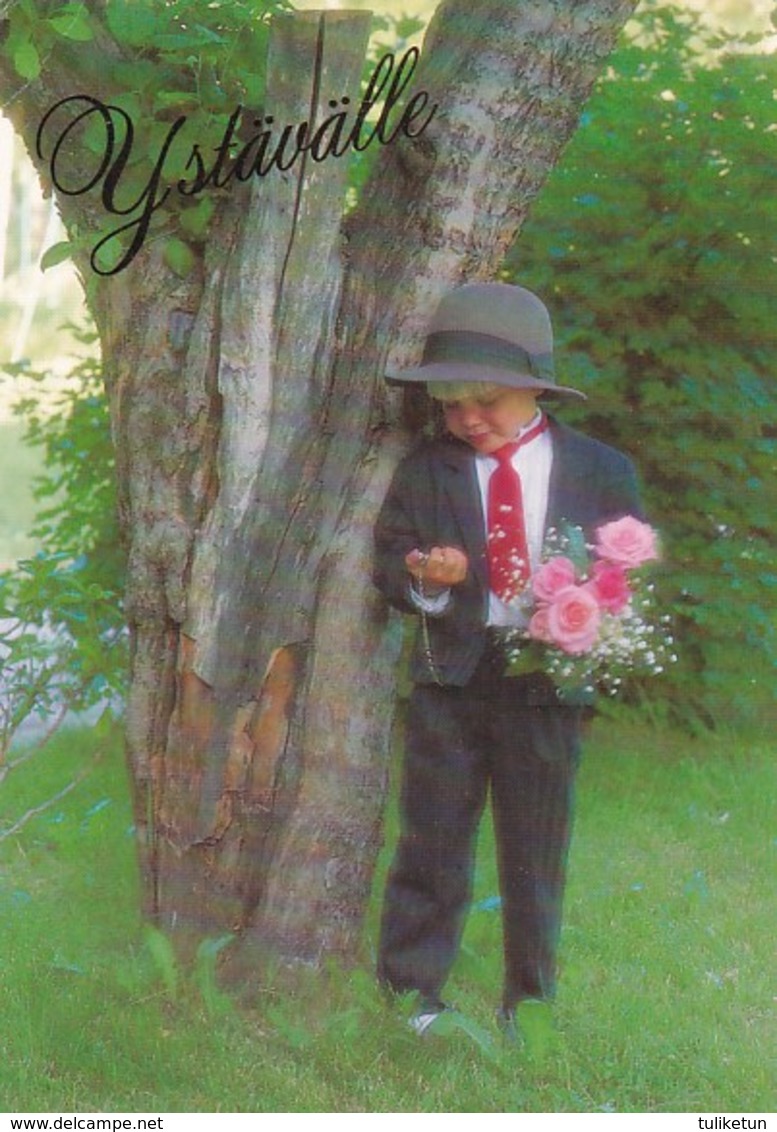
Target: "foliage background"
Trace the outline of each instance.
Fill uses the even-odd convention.
[[[666,565],[661,589],[673,612],[681,660],[664,682],[645,689],[657,709],[662,704],[687,719],[719,722],[772,711],[777,645],[777,572],[774,568],[774,517],[777,512],[777,401],[773,365],[777,335],[773,314],[777,288],[777,135],[774,118],[777,60],[774,54],[724,53],[724,42],[691,13],[649,4],[611,61],[583,115],[581,125],[551,177],[505,265],[504,277],[525,283],[547,298],[556,329],[562,381],[588,392],[589,402],[567,416],[595,435],[632,453],[641,472],[649,513],[664,535]]]
[[[681,661],[664,677],[641,688],[644,707],[696,726],[770,714],[777,654],[776,575],[772,561],[776,504],[774,380],[770,368],[777,336],[772,313],[775,298],[777,143],[774,124],[775,55],[762,51],[726,52],[727,43],[692,13],[649,2],[631,25],[583,114],[579,128],[504,264],[504,277],[526,283],[547,299],[555,322],[561,379],[591,394],[583,408],[563,410],[570,421],[632,453],[642,474],[649,513],[664,535],[666,564],[660,586],[674,620]],[[30,401],[31,439],[44,447],[49,477],[38,488],[50,508],[39,529],[42,554],[4,581],[7,601],[37,603],[73,632],[96,661],[107,623],[74,624],[76,580],[107,615],[123,585],[112,496],[108,422],[96,398],[97,365],[87,362],[88,384],[53,416],[40,415]],[[188,64],[190,88],[224,50],[209,38],[222,35],[216,14],[214,26],[201,32],[197,69]],[[381,19],[377,41],[404,45],[421,27],[416,19]],[[220,125],[225,114],[206,101],[198,112]],[[189,241],[198,237],[193,213],[181,229]],[[367,172],[364,159],[353,170],[355,192]],[[163,56],[171,88],[176,58]],[[160,128],[170,106],[155,107]],[[240,26],[233,50],[245,50]],[[741,665],[741,649],[749,656],[746,675]],[[86,380],[87,370],[76,368],[77,382]],[[126,23],[131,9],[117,5]],[[104,664],[122,659],[112,650]]]
[[[26,424],[26,443],[40,450],[42,465],[33,483],[37,514],[29,533],[37,551],[0,575],[0,649],[6,648],[6,670],[26,658],[32,639],[25,632],[40,627],[46,628],[45,663],[51,676],[41,709],[66,695],[76,710],[124,690],[126,653],[122,603],[125,556],[118,529],[112,441],[99,361],[90,353],[73,367],[68,384],[53,403],[41,403],[33,396],[21,399],[15,408]],[[15,367],[29,379],[45,384],[49,375],[23,364]],[[94,334],[74,327],[73,332],[86,348],[94,343]],[[7,696],[7,685],[0,683]]]

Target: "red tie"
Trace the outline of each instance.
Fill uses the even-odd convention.
[[[499,463],[491,476],[488,486],[487,515],[488,531],[488,555],[490,588],[504,603],[514,599],[524,588],[530,576],[530,566],[525,524],[521,480],[512,463],[512,458],[517,450],[541,434],[547,427],[547,419],[543,413],[541,420],[517,440],[506,444],[491,454]]]

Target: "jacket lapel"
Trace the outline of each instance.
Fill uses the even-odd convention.
[[[483,587],[487,589],[486,548],[483,511],[477,479],[475,453],[462,444],[451,443],[446,448],[443,464],[445,481],[444,486],[451,512],[459,530],[462,544],[475,574]]]
[[[570,466],[567,439],[568,435],[563,425],[549,415],[549,419],[553,448],[553,454],[548,493],[548,500],[545,524],[545,533],[551,528],[558,528],[563,519],[571,519],[575,494],[572,488],[571,478],[575,472]]]

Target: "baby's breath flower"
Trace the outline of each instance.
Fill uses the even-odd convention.
[[[601,608],[596,636],[583,653],[573,654],[563,650],[561,640],[558,647],[546,643],[546,636],[532,638],[528,631],[517,631],[517,646],[509,655],[514,662],[521,656],[521,645],[532,639],[533,646],[545,649],[545,671],[560,688],[580,688],[589,693],[597,686],[615,696],[630,675],[661,675],[668,664],[677,662],[673,638],[669,632],[671,618],[667,613],[660,614],[656,608],[656,589],[653,582],[645,579],[642,570],[628,572],[627,583],[631,591],[627,603],[617,612]],[[595,596],[597,573],[590,568],[597,553],[596,544],[585,541],[581,530],[563,522],[560,528],[551,528],[548,532],[542,556],[543,564],[558,555],[574,563],[576,584],[592,586]],[[530,586],[526,587],[522,574],[516,580],[514,605],[524,608],[530,617],[534,598]],[[550,610],[553,597],[540,603],[538,608]]]

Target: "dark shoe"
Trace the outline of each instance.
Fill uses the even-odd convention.
[[[418,1036],[423,1036],[434,1032],[435,1024],[445,1015],[450,1015],[453,1011],[444,1003],[435,999],[422,999],[419,1003],[416,1010],[408,1021],[408,1026]]]
[[[513,1008],[507,1008],[503,1006],[496,1011],[496,1020],[497,1026],[503,1038],[509,1045],[516,1046],[520,1044],[518,1029],[516,1025],[515,1012]]]
[[[417,1036],[422,1037],[432,1032],[435,1025],[445,1012],[445,1010],[437,1010],[439,1011],[422,1012],[418,1012],[412,1015],[408,1021],[408,1026]]]

